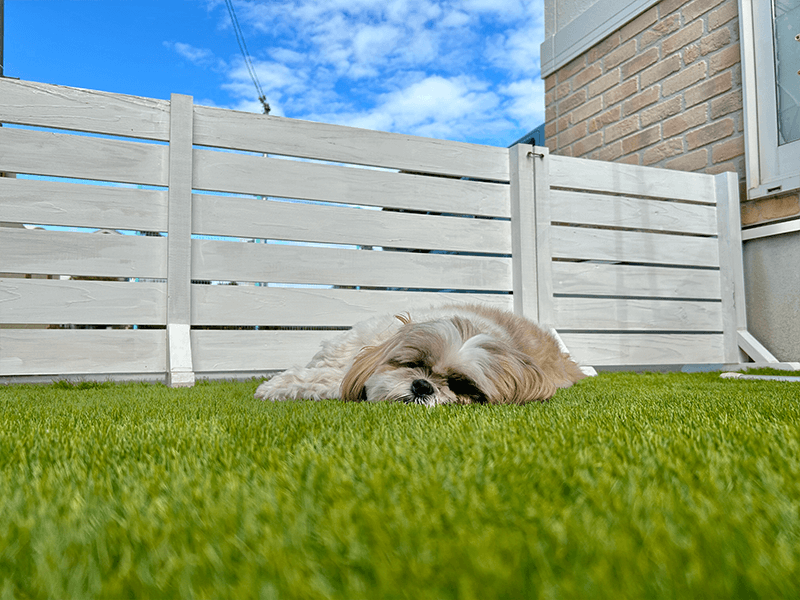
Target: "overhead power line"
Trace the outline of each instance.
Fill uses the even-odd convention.
[[[259,81],[248,50],[246,44],[243,33],[238,21],[233,4],[233,0],[225,0],[239,47],[249,74],[255,86],[258,96],[258,98],[262,105],[264,114],[270,114],[270,107],[267,102]]]

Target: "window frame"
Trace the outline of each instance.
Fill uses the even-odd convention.
[[[743,98],[744,107],[747,196],[752,199],[785,193],[800,189],[800,140],[778,146],[777,100],[775,67],[776,63],[774,37],[772,0],[738,0],[739,4]]]

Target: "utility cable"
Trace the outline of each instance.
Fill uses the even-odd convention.
[[[238,21],[233,4],[233,0],[225,0],[226,4],[232,23],[238,44],[246,65],[249,74],[255,86],[258,96],[258,98],[262,105],[264,114],[270,114],[270,108],[262,89],[252,62],[252,59],[247,48],[243,33]]]

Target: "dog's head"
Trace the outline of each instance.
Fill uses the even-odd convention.
[[[398,317],[404,324],[394,336],[378,346],[363,348],[342,381],[341,398],[350,401],[397,401],[431,406],[440,404],[515,403],[547,399],[555,393],[556,385],[543,376],[538,366],[528,357],[499,336],[480,331],[470,320],[456,316],[414,324],[410,319]]]

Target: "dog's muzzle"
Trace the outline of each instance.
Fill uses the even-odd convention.
[[[409,403],[428,405],[432,405],[435,392],[434,386],[428,381],[424,379],[416,379],[411,384],[410,389],[412,397]]]
[[[411,391],[416,400],[434,394],[435,390],[432,384],[426,380],[422,379],[417,379],[412,382],[411,387]]]

